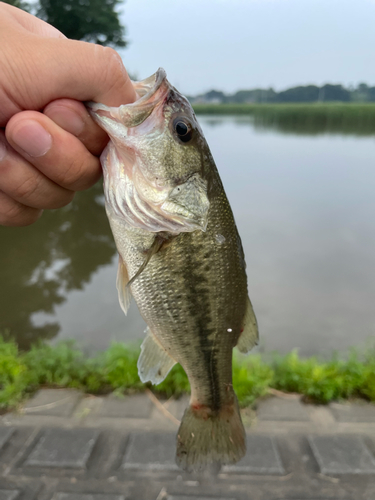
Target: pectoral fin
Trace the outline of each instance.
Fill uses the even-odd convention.
[[[154,384],[158,384],[162,382],[176,362],[166,351],[152,332],[147,327],[147,335],[141,346],[141,352],[137,364],[139,377],[144,383],[149,381]]]
[[[259,336],[257,321],[254,313],[252,305],[248,297],[242,332],[237,343],[237,347],[240,352],[245,353],[249,352],[254,346],[258,344]]]
[[[135,281],[144,270],[149,262],[152,256],[156,254],[161,248],[167,240],[168,239],[160,235],[156,235],[152,244],[147,253],[144,261],[134,276],[129,280],[127,284],[127,288],[129,288],[131,284]]]
[[[129,281],[128,272],[125,264],[123,261],[121,256],[119,256],[118,270],[117,275],[116,286],[118,291],[119,303],[126,316],[130,304],[131,294],[130,288],[127,286]]]

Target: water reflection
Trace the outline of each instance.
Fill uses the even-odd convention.
[[[326,134],[361,136],[375,136],[375,122],[373,116],[353,116],[345,114],[341,115],[328,116],[319,114],[297,113],[294,115],[290,113],[280,114],[273,114],[271,109],[268,113],[260,110],[253,115],[235,115],[231,116],[219,115],[202,115],[198,117],[203,119],[206,125],[212,128],[217,127],[225,123],[230,122],[235,124],[239,127],[250,127],[259,131],[269,131],[274,130],[281,134],[302,135],[328,135]]]
[[[46,211],[41,219],[32,226],[21,228],[0,227],[0,284],[0,332],[8,332],[15,337],[22,347],[26,347],[39,338],[50,339],[58,334],[60,327],[53,315],[57,306],[65,301],[70,291],[80,289],[90,281],[92,274],[98,267],[108,265],[116,252],[113,240],[103,206],[102,188],[99,183],[91,189],[79,194],[70,205],[60,210]],[[37,312],[48,314],[51,319],[42,325],[35,325],[31,316]]]
[[[274,129],[257,128],[242,118],[222,119],[220,127],[204,130],[214,155],[233,209],[242,239],[248,265],[249,289],[260,324],[261,344],[266,350],[277,350],[284,352],[296,347],[305,355],[329,353],[363,343],[375,334],[375,311],[372,304],[375,293],[375,157],[375,138],[333,134],[311,135],[282,135]]]
[[[258,126],[250,117],[201,117],[199,119],[216,161],[239,228],[247,260],[250,292],[260,324],[262,349],[270,350],[277,349],[284,352],[298,346],[302,354],[327,353],[363,342],[375,332],[375,312],[373,305],[375,290],[375,140],[371,137],[328,133],[321,130],[319,135],[282,133],[275,127]],[[144,324],[133,301],[127,319],[119,308],[115,286],[117,263],[115,247],[103,206],[102,189],[99,184],[90,190],[77,195],[73,203],[64,209],[46,212],[36,224],[25,228],[0,228],[0,332],[8,328],[24,348],[38,338],[77,338],[81,343],[94,349],[106,347],[112,338],[127,341],[143,337]]]
[[[303,135],[320,135],[329,133],[332,134],[362,136],[375,136],[375,124],[373,108],[369,111],[370,107],[353,105],[349,107],[332,105],[330,106],[317,106],[309,107],[307,111],[304,107],[288,109],[288,107],[282,108],[276,113],[272,107],[263,111],[260,109],[254,116],[254,124],[256,128],[274,129],[281,133]]]
[[[302,135],[332,135],[375,136],[375,123],[373,117],[359,116],[337,116],[331,117],[317,115],[299,114],[294,115],[284,114],[276,115],[271,113],[259,112],[253,115],[198,115],[198,118],[204,120],[204,123],[211,128],[216,128],[228,122],[232,123],[239,127],[250,127],[255,130],[267,132],[273,130],[281,134]]]

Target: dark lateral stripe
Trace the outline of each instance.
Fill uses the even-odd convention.
[[[184,275],[184,279],[187,292],[189,307],[189,312],[195,324],[198,336],[200,348],[202,354],[211,396],[210,406],[213,411],[218,411],[221,407],[221,397],[219,387],[218,371],[216,351],[212,340],[208,340],[208,337],[214,333],[213,329],[209,327],[211,321],[209,296],[210,294],[209,283],[205,275],[204,267],[205,262],[199,262],[198,259],[193,259],[193,255],[200,255],[203,246],[198,247],[193,245],[186,251],[186,263]]]

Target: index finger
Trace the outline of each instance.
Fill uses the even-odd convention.
[[[16,113],[24,110],[42,110],[49,102],[62,98],[68,98],[80,101],[94,101],[113,106],[134,102],[138,98],[118,52],[111,48],[51,35],[47,36],[32,32],[7,12],[4,18],[0,18],[0,29],[6,42],[4,50],[0,51],[0,65],[5,76],[2,89],[6,96],[5,104],[0,111],[0,128]],[[25,14],[38,25],[38,21],[30,15]]]
[[[118,106],[122,104],[134,102],[137,96],[120,56],[114,49],[84,42],[60,38],[49,38],[47,44],[45,38],[37,36],[32,45],[24,44],[22,48],[24,61],[27,66],[24,71],[28,78],[18,84],[25,88],[18,88],[17,100],[21,100],[20,104],[26,109],[40,109],[50,102],[62,97],[83,101],[95,101],[111,106]],[[30,81],[34,82],[31,90]],[[36,50],[38,57],[34,57]]]

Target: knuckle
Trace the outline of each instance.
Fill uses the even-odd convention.
[[[3,161],[5,162],[0,161],[0,177],[3,178],[8,175],[11,171],[11,167],[8,161]]]
[[[106,62],[105,66],[106,70],[103,72],[102,76],[106,85],[110,92],[112,88],[120,87],[121,88],[123,84],[124,78],[128,78],[128,76],[121,57],[113,48],[109,47],[103,47],[104,52],[103,53]]]
[[[43,211],[27,207],[16,202],[12,203],[8,203],[6,207],[2,207],[0,214],[0,224],[6,226],[26,226],[31,224],[37,221],[41,215]]]
[[[67,205],[73,200],[74,196],[74,192],[72,191],[66,191],[63,196],[53,198],[49,204],[44,208],[52,209],[56,209],[61,208]]]
[[[11,204],[10,212],[8,217],[12,219],[13,217],[17,218],[22,212],[23,208],[30,208],[32,210],[60,208],[68,204],[72,201],[74,194],[73,192],[52,184],[46,184],[46,180],[44,176],[32,172],[27,174],[23,173],[23,177],[16,183],[14,181],[7,191],[9,197],[15,202]],[[9,171],[9,165],[3,169],[0,163],[0,178],[5,177],[4,172]]]
[[[38,189],[40,185],[40,179],[38,179],[38,176],[29,176],[21,180],[19,184],[14,187],[14,197],[21,199],[28,199],[33,196]]]
[[[98,159],[94,157],[88,152],[83,155],[77,155],[72,157],[66,161],[63,177],[60,177],[59,184],[65,188],[72,191],[80,191],[90,187],[99,179],[101,172],[99,161]]]
[[[124,68],[122,59],[118,52],[114,49],[110,47],[103,47],[103,57],[104,55],[106,62],[107,60],[107,70],[111,72],[117,72],[122,75],[124,71]]]
[[[35,223],[41,216],[43,212],[42,210],[37,211],[33,210],[32,212],[28,210],[28,213],[24,213],[22,218],[18,224],[18,226],[27,226]]]
[[[68,189],[76,190],[76,186],[80,184],[82,180],[85,176],[85,168],[84,163],[75,157],[70,157],[72,158],[67,159],[63,173],[59,180],[59,184]]]

